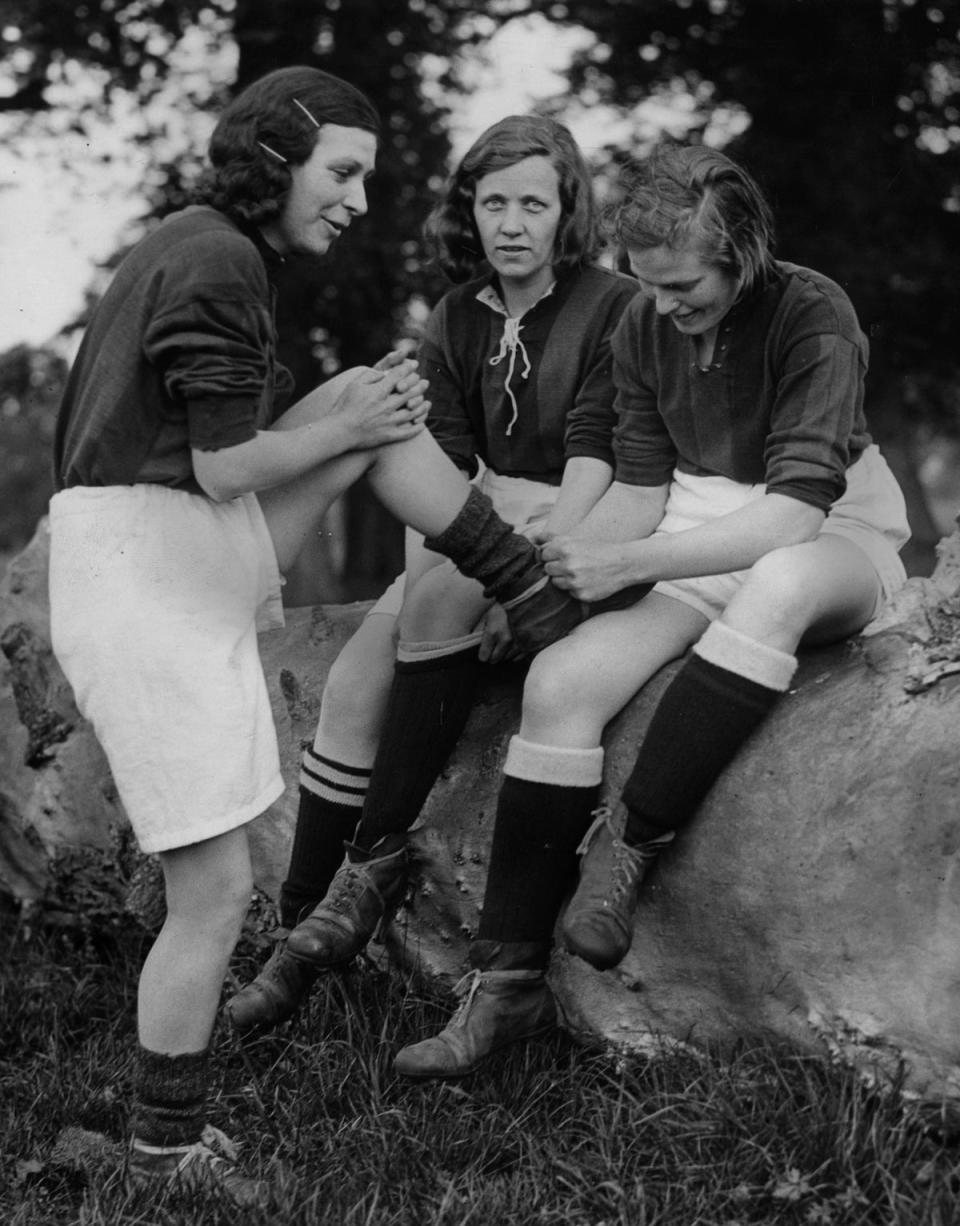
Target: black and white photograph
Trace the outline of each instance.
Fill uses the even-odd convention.
[[[960,0],[3,0],[0,18],[0,1214],[2,1226],[957,1226],[960,1193]]]

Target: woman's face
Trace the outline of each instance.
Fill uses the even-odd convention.
[[[367,211],[365,181],[373,173],[377,149],[377,140],[373,133],[357,128],[326,124],[320,128],[312,154],[304,164],[290,167],[291,186],[280,217],[261,226],[264,237],[281,255],[296,254],[322,255],[354,219]]]
[[[557,232],[561,216],[560,186],[558,174],[549,159],[543,156],[533,156],[484,176],[476,182],[473,215],[486,259],[497,273],[504,285],[534,291],[545,291],[553,279],[553,264]]]
[[[711,263],[693,246],[677,250],[663,245],[655,248],[628,250],[629,265],[644,294],[655,302],[657,313],[668,317],[680,332],[693,336],[702,335],[718,325],[736,300],[740,291],[740,282],[737,277]]]

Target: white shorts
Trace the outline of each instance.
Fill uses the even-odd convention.
[[[522,533],[538,527],[546,520],[558,497],[560,487],[528,479],[499,475],[483,467],[472,483],[490,498],[496,511],[502,519]],[[383,614],[398,617],[401,610],[405,592],[405,574],[401,574],[391,584],[366,615]]]
[[[280,576],[271,538],[256,496],[248,495],[223,503],[157,485],[97,487],[79,487],[56,493],[50,504],[50,590],[52,646],[85,718],[89,720],[105,752],[123,804],[143,852],[153,853],[189,845],[232,830],[256,817],[283,792],[276,733],[257,645],[257,630],[283,626]]]
[[[848,538],[868,556],[877,572],[879,587],[877,607],[905,584],[906,574],[898,552],[910,537],[903,495],[878,448],[872,443],[847,471],[847,489],[841,498],[833,505],[819,532]],[[683,531],[733,512],[766,494],[765,484],[743,485],[721,476],[693,476],[676,471],[672,479],[664,516],[654,535]],[[747,570],[725,574],[661,581],[653,589],[691,606],[712,620],[719,616],[745,581]]]

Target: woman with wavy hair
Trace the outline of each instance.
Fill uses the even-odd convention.
[[[867,430],[862,407],[868,346],[843,289],[820,273],[774,259],[772,216],[757,185],[745,170],[716,149],[667,147],[634,169],[611,216],[612,235],[624,252],[642,293],[629,304],[613,339],[618,418],[613,484],[576,528],[546,541],[541,552],[553,581],[585,602],[597,602],[638,583],[654,587],[629,607],[593,617],[537,655],[526,680],[520,729],[508,747],[482,914],[495,913],[484,934],[500,947],[494,967],[478,951],[459,1011],[441,1033],[400,1051],[396,1068],[412,1077],[452,1077],[472,1071],[492,1050],[550,1024],[555,1011],[543,973],[564,893],[548,898],[533,884],[546,872],[541,844],[584,838],[580,884],[564,916],[561,933],[567,950],[603,970],[617,965],[629,949],[638,890],[650,865],[694,813],[714,781],[791,684],[799,644],[832,642],[859,631],[906,578],[897,552],[908,537],[903,496]],[[662,697],[622,794],[600,806],[605,726],[661,667],[693,649]]]
[[[574,530],[612,480],[613,391],[610,339],[637,286],[632,280],[594,265],[598,241],[591,181],[584,159],[566,127],[545,117],[512,115],[485,130],[456,167],[426,227],[441,265],[455,285],[438,303],[425,328],[418,359],[430,388],[429,428],[439,444],[507,520],[534,542]],[[525,649],[512,637],[501,606],[456,567],[410,538],[406,572],[373,608],[329,672],[316,737],[303,756],[299,814],[289,869],[281,894],[281,942],[259,975],[227,1004],[236,1028],[270,1027],[291,1015],[323,968],[344,964],[363,949],[378,924],[403,893],[408,872],[407,834],[466,723],[483,663],[509,658]]]
[[[138,1050],[129,1177],[136,1184],[216,1187],[237,1201],[259,1200],[267,1187],[236,1170],[221,1136],[205,1128],[208,1050],[226,968],[248,906],[252,882],[246,825],[282,794],[277,741],[257,646],[257,630],[282,624],[281,574],[291,567],[332,501],[364,476],[386,506],[503,604],[517,641],[533,651],[580,620],[580,605],[547,581],[531,541],[512,532],[424,429],[426,382],[401,354],[388,354],[374,369],[346,371],[287,408],[293,381],[276,359],[274,274],[288,255],[321,256],[366,209],[365,182],[374,169],[380,125],[368,100],[348,83],[314,69],[291,67],[256,81],[227,107],[210,141],[210,169],[195,204],[163,221],[126,257],[90,322],[65,390],[55,437],[57,491],[51,503],[50,591],[54,650],[106,753],[123,803],[142,850],[160,856],[168,914],[141,971],[138,999]]]

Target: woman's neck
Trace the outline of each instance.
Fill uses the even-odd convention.
[[[516,318],[526,313],[546,292],[555,279],[552,268],[545,270],[545,275],[541,275],[528,283],[522,281],[501,279],[500,287],[504,304],[510,316]]]
[[[705,369],[712,364],[719,328],[715,325],[704,332],[693,337],[696,359],[699,366]]]

